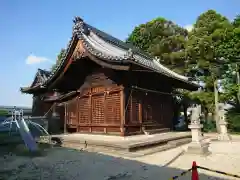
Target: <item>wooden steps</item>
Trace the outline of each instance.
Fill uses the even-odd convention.
[[[148,122],[143,124],[143,128],[142,129],[145,134],[150,135],[154,134],[163,133],[170,132],[170,128],[167,128],[165,127],[161,124],[153,122]]]
[[[163,125],[155,122],[145,122],[141,125],[146,129],[149,129],[150,131],[150,129],[163,128]]]
[[[136,157],[148,155],[153,154],[155,153],[164,151],[175,148],[182,145],[187,144],[191,142],[191,138],[182,138],[184,139],[173,140],[168,142],[168,143],[160,145],[157,145],[150,148],[140,149],[139,150],[134,152],[134,153],[129,156],[133,157]]]
[[[157,129],[143,130],[145,134],[150,135],[154,134],[163,133],[170,132],[170,128],[159,128]]]

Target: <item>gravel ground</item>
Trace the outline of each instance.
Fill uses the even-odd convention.
[[[54,148],[44,148],[41,153],[31,156],[23,151],[23,147],[12,148],[9,150],[0,148],[1,153],[0,162],[2,165],[0,168],[0,180],[73,180],[77,179],[86,180],[142,180],[146,179],[150,180],[161,179],[168,179],[179,174],[184,170],[190,168],[193,160],[197,161],[197,164],[203,166],[214,169],[233,173],[240,174],[240,141],[235,141],[231,143],[227,142],[217,142],[213,141],[210,148],[212,155],[205,157],[190,155],[185,154],[179,157],[171,163],[168,163],[182,151],[187,147],[187,145],[163,152],[161,152],[146,156],[137,158],[126,158],[118,157],[113,154],[109,155],[102,153],[90,152],[58,147]],[[232,178],[217,175],[217,174],[204,171],[200,171],[200,180],[211,179],[230,179]],[[179,179],[191,179],[191,172],[186,175]]]

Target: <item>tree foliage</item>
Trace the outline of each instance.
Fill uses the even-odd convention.
[[[237,16],[233,22],[232,23],[231,29],[228,31],[226,31],[227,33],[226,37],[221,43],[218,48],[218,50],[219,54],[229,60],[227,66],[226,65],[223,73],[222,71],[223,77],[223,87],[225,91],[222,95],[222,99],[224,103],[225,102],[229,103],[234,106],[239,106],[240,104],[240,100],[238,96],[239,85],[238,84],[237,75],[239,71],[240,59],[240,16]]]
[[[62,48],[59,53],[57,57],[56,62],[52,67],[52,71],[54,69],[61,63],[66,52],[66,49]]]
[[[188,71],[192,71],[195,66],[200,74],[200,79],[204,81],[206,84],[205,88],[209,91],[213,91],[213,81],[221,77],[221,71],[223,67],[220,62],[223,57],[219,54],[218,50],[221,43],[224,39],[226,35],[226,31],[231,28],[231,23],[224,17],[212,10],[209,10],[199,16],[195,24],[193,29],[190,34],[186,46],[186,51],[188,59]],[[199,76],[196,72],[195,75]]]
[[[240,14],[236,16],[232,24],[233,24],[233,26],[238,28],[239,26],[240,28]]]
[[[177,71],[182,72],[180,67],[183,67],[185,58],[184,47],[188,33],[187,30],[175,24],[171,21],[169,21],[163,18],[159,17],[150,21],[145,24],[142,24],[136,27],[130,35],[127,40],[128,43],[132,43],[134,45],[156,57],[160,58],[162,63],[169,67],[173,68]]]
[[[230,130],[230,131],[235,132],[240,132],[240,110],[239,106],[235,106],[235,107],[230,108],[227,113],[227,119],[229,126],[228,126]]]

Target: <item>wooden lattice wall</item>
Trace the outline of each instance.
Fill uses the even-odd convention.
[[[105,133],[127,135],[142,133],[143,128],[171,128],[172,126],[173,111],[172,107],[172,96],[154,93],[149,93],[133,90],[126,99],[124,104],[123,98],[124,92],[124,88],[120,86],[113,86],[111,87],[97,87],[85,89],[81,95],[68,102],[67,107],[67,113],[66,115],[68,127],[75,128],[75,132],[94,133]]]
[[[143,128],[147,127],[160,128],[171,128],[172,126],[173,110],[172,101],[172,97],[173,96],[156,93],[150,92],[145,92],[134,90],[132,90],[129,94],[128,98],[126,100],[126,106],[127,104],[126,113],[126,121],[125,119],[126,133],[128,134],[137,133],[141,133],[142,129]]]
[[[121,130],[120,128],[122,123],[122,109],[121,111],[122,105],[121,100],[122,88],[116,86],[111,88],[107,87],[97,87],[88,89],[84,91],[85,94],[80,95],[74,99],[70,101],[67,105],[67,124],[72,128],[76,128],[76,132],[85,132],[108,133],[115,133],[120,134]]]

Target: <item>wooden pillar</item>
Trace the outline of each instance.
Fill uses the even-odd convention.
[[[107,107],[106,109],[107,105],[106,97],[109,93],[109,91],[105,91],[103,96],[104,96],[103,100],[104,108],[104,124],[108,124],[109,123],[107,119],[108,117],[107,116],[108,112],[107,114]],[[107,129],[108,128],[104,127],[104,133],[107,133]]]
[[[55,117],[56,115],[56,103],[54,102],[52,109],[52,117]]]
[[[124,90],[122,87],[122,90],[120,92],[120,104],[121,118],[121,135],[124,136],[125,136],[126,132],[125,127],[126,122],[125,121],[125,112],[126,114],[125,109],[125,97]]]
[[[89,117],[88,124],[90,124],[89,131],[90,132],[92,132],[92,92],[90,88],[89,100],[88,104],[89,102],[89,107],[88,105],[89,109]]]
[[[140,130],[142,134],[143,130],[142,121],[142,102],[140,101],[138,105],[138,113],[140,114],[138,114],[140,126]]]
[[[68,133],[67,132],[67,105],[68,104],[64,103],[64,113],[65,111],[64,118],[64,134]]]
[[[139,123],[142,124],[142,103],[140,101],[138,105],[138,110],[139,114],[138,115],[139,119]]]
[[[76,99],[76,111],[77,125],[77,132],[81,131],[80,130],[80,120],[79,113],[80,109],[79,111],[79,105],[80,97],[79,97],[77,98]]]
[[[128,100],[129,101],[128,106],[130,106],[129,110],[130,116],[130,122],[133,122],[133,106],[132,97],[132,93],[130,93]],[[132,90],[131,89],[131,91],[132,91]]]

